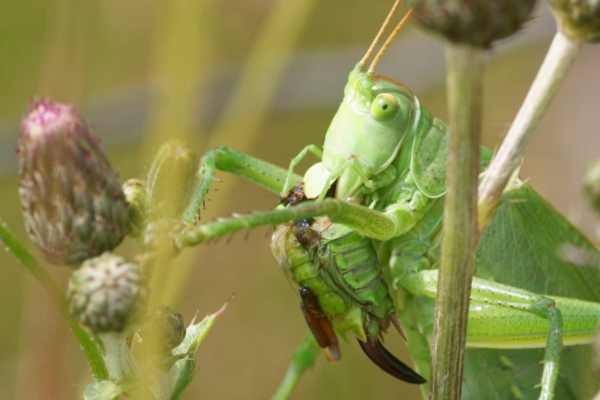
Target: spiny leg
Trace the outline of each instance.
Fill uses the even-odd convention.
[[[272,398],[272,400],[283,400],[288,399],[297,385],[304,372],[314,366],[317,358],[320,353],[320,349],[312,334],[309,333],[303,341],[298,347],[293,356],[289,366],[285,375]]]
[[[197,183],[188,205],[183,214],[183,221],[187,224],[192,224],[196,222],[198,213],[203,206],[207,194],[213,183],[216,170],[228,172],[246,179],[276,194],[280,193],[288,176],[288,172],[284,169],[230,148],[224,146],[210,151],[205,154],[200,163]],[[292,174],[289,181],[295,184],[301,179],[299,176]]]
[[[382,212],[363,206],[334,199],[326,199],[320,202],[307,202],[291,207],[246,215],[235,215],[231,218],[222,219],[206,224],[184,227],[174,238],[176,248],[182,248],[197,245],[208,240],[215,239],[243,229],[249,229],[266,225],[277,225],[304,218],[311,218],[321,216],[329,216],[332,221],[345,225],[364,236],[379,240],[388,240],[403,233],[414,226],[419,215],[411,212],[406,212],[395,208],[390,212]]]
[[[285,181],[282,189],[280,193],[282,197],[286,195],[294,184],[294,170],[306,156],[310,153],[316,156],[320,160],[322,157],[322,151],[320,147],[316,145],[312,144],[303,148],[290,162]]]
[[[544,366],[541,382],[540,400],[550,400],[554,398],[554,392],[559,370],[560,353],[562,348],[562,316],[553,299],[541,295],[517,288],[477,278],[473,278],[470,301],[519,310],[547,319],[549,324],[546,340],[545,353],[543,362]],[[402,282],[405,289],[416,295],[420,295],[435,298],[437,288],[438,270],[427,270],[406,275]]]

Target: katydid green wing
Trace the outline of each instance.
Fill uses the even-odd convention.
[[[493,220],[481,239],[476,258],[477,276],[540,293],[571,297],[598,302],[600,298],[600,264],[586,265],[575,265],[565,260],[564,249],[579,249],[590,257],[600,261],[600,254],[590,241],[528,185],[524,185],[505,194]],[[494,350],[474,349],[467,352],[465,367],[464,399],[533,399],[538,398],[542,367],[540,363],[543,358],[543,349],[529,350]],[[560,374],[556,389],[556,399],[587,399],[592,397],[600,381],[592,377],[591,358],[591,346],[581,346],[564,347],[561,359]]]

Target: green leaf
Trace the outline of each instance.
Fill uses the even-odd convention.
[[[217,317],[223,313],[227,305],[226,303],[223,307],[216,312],[207,316],[198,323],[193,322],[187,327],[185,337],[179,345],[172,350],[172,355],[180,359],[174,363],[169,372],[169,383],[170,381],[169,399],[174,400],[179,399],[181,395],[192,379],[195,366],[195,355],[200,345],[212,327]]]
[[[84,391],[84,400],[113,400],[123,393],[123,390],[119,386],[114,383],[110,381],[100,381],[87,385]]]
[[[206,336],[208,332],[212,327],[217,317],[218,317],[223,313],[227,305],[226,303],[224,306],[214,313],[206,316],[203,320],[198,323],[193,322],[187,327],[185,336],[180,344],[171,351],[174,356],[192,355],[196,352],[199,346]]]

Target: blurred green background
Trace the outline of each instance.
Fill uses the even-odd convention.
[[[227,144],[284,166],[305,144],[320,143],[341,95],[346,74],[365,50],[392,1],[240,0],[127,0],[58,0],[24,1],[4,1],[0,21],[0,216],[24,239],[17,193],[15,149],[20,119],[32,98],[44,96],[77,104],[107,148],[110,159],[123,178],[143,176],[153,150],[166,138],[184,138],[200,152],[208,146]],[[235,295],[199,352],[197,376],[186,398],[225,399],[268,399],[282,376],[293,350],[306,332],[295,292],[279,270],[269,251],[269,230],[265,229],[195,250],[172,266],[178,286],[176,307],[187,319],[213,311]],[[0,385],[4,399],[77,399],[89,375],[76,343],[45,294],[3,251],[0,255]],[[600,51],[586,46],[530,147],[522,174],[566,216],[596,240],[595,220],[582,200],[580,186],[586,166],[600,156],[600,139],[597,120],[600,97]],[[491,51],[485,89],[485,142],[492,147],[498,145],[541,61],[555,27],[548,11],[542,7],[519,36]],[[343,347],[344,361],[332,366],[321,359],[300,385],[297,399],[417,398],[416,388],[394,380],[371,365],[352,341]],[[411,27],[394,43],[380,70],[410,86],[435,115],[445,116],[443,49],[437,41]],[[218,192],[213,192],[204,218],[273,207],[278,199],[236,178],[225,175]],[[386,341],[393,351],[407,359],[402,341],[392,332]],[[51,272],[64,281],[68,271],[53,267]],[[133,245],[126,243],[123,251],[129,252]]]

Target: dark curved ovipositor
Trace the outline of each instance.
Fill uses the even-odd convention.
[[[375,337],[371,337],[365,342],[358,340],[361,347],[364,352],[369,358],[372,361],[383,370],[396,378],[409,383],[418,384],[422,384],[426,382],[424,378],[411,368],[398,359],[383,346],[379,339]]]

